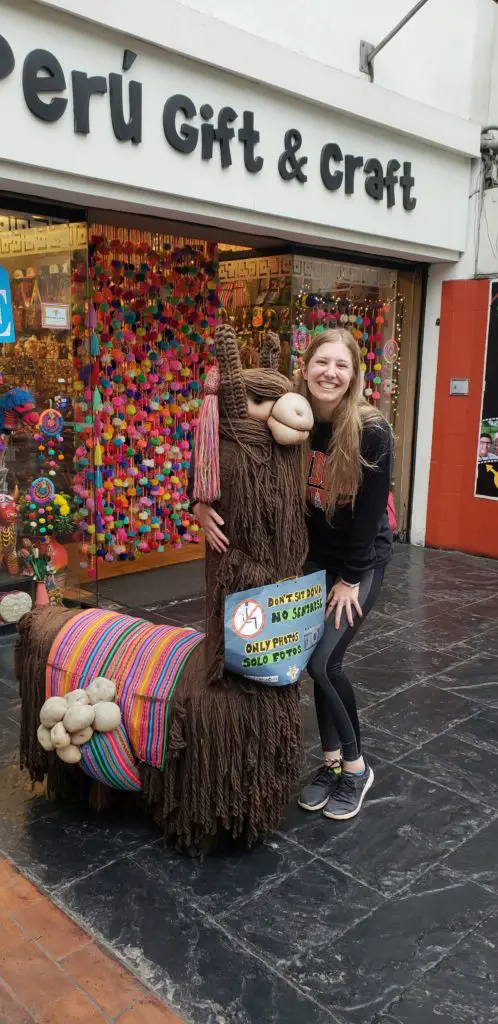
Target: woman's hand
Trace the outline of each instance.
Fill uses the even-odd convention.
[[[198,501],[192,508],[192,512],[200,524],[205,534],[208,543],[211,549],[222,554],[229,548],[229,540],[222,531],[220,527],[224,525],[224,521],[220,515],[209,505]]]
[[[339,580],[330,590],[327,597],[327,605],[325,618],[328,619],[335,609],[335,628],[339,629],[341,621],[343,610],[345,611],[347,622],[352,627],[354,623],[353,616],[353,608],[361,619],[362,611],[358,600],[359,594],[359,584],[354,587],[350,587]]]

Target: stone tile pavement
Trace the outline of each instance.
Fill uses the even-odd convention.
[[[134,815],[97,817],[79,808],[54,806],[26,783],[15,766],[19,705],[13,680],[11,644],[0,647],[0,852],[88,934],[88,946],[67,950],[67,962],[101,948],[113,957],[158,999],[191,1024],[456,1024],[481,1024],[498,1018],[498,563],[462,555],[398,547],[377,606],[364,625],[349,657],[349,669],[357,690],[365,749],[376,773],[376,784],[359,818],[341,825],[289,806],[278,833],[249,854],[239,849],[198,862],[165,851],[151,823]],[[201,596],[181,601],[164,600],[134,610],[157,620],[202,626],[205,602]],[[304,737],[303,776],[319,763],[319,746],[309,681],[303,684]],[[99,1003],[94,990],[92,1009],[108,1018],[126,1010]],[[94,975],[90,963],[74,982]],[[56,936],[49,958],[60,954]]]

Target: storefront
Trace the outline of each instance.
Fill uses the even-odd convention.
[[[0,483],[5,524],[0,591],[26,590],[24,571],[33,569],[33,547],[52,554],[51,597],[83,600],[103,578],[202,557],[204,544],[186,502],[185,488],[204,371],[214,357],[212,334],[218,320],[230,319],[238,330],[242,362],[252,365],[266,327],[278,330],[282,340],[282,371],[294,375],[311,332],[338,324],[351,329],[363,357],[365,397],[383,410],[394,426],[397,448],[394,486],[403,537],[408,527],[424,267],[429,261],[454,259],[464,246],[469,154],[431,147],[424,141],[307,104],[219,71],[104,30],[96,36],[85,23],[32,4],[22,13],[6,3],[0,42],[0,89],[8,154],[0,160],[0,293],[3,297],[0,401],[6,410]],[[455,199],[450,207],[443,200],[449,186]]]

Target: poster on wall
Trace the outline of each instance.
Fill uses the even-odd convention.
[[[491,281],[490,285],[489,304],[489,315],[481,414],[476,473],[475,497],[498,500],[498,281]]]

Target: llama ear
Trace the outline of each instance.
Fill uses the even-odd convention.
[[[242,374],[242,368],[239,353],[236,334],[232,326],[228,324],[222,324],[217,327],[214,334],[216,350],[220,373],[220,388],[222,403],[222,407],[230,419],[242,419],[248,417],[247,396]]]
[[[260,352],[259,367],[267,369],[278,370],[280,355],[280,340],[278,335],[272,331],[268,331],[265,336],[263,344]]]

